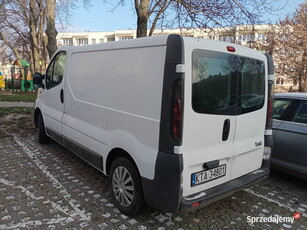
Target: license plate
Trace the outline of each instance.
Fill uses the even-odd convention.
[[[211,181],[215,179],[217,179],[226,175],[226,164],[222,165],[212,169],[200,171],[201,172],[193,173],[191,176],[191,186],[194,186]]]

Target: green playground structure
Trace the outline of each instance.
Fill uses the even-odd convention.
[[[4,85],[5,90],[12,90],[12,92],[19,90],[22,92],[32,91],[34,90],[33,79],[32,75],[29,69],[30,65],[27,61],[23,60],[15,60],[10,70],[10,76],[5,76],[7,77],[3,79],[2,86]],[[0,79],[0,89],[1,87],[1,77]]]

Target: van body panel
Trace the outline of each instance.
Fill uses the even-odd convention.
[[[233,168],[232,172],[231,179],[234,179],[245,174],[253,171],[261,167],[264,148],[264,136],[263,131],[265,126],[265,122],[266,108],[247,114],[242,115],[237,118],[237,125],[236,136],[234,144],[235,154],[233,161]],[[251,119],[255,119],[259,119],[259,123],[251,122]]]
[[[151,164],[156,160],[159,138],[157,134],[159,131],[160,111],[162,96],[161,92],[163,80],[164,60],[161,56],[165,57],[166,45],[156,45],[153,47],[135,47],[132,53],[130,49],[124,49],[98,50],[89,52],[85,52],[81,50],[72,52],[70,56],[70,61],[69,76],[67,82],[68,87],[67,94],[67,106],[65,107],[64,130],[64,136],[79,143],[89,149],[101,155],[106,159],[110,151],[115,148],[121,148],[130,154],[138,166],[141,176],[151,179],[154,179],[154,169]],[[121,60],[119,65],[117,60]]]

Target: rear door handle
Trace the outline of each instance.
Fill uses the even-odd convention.
[[[222,134],[222,141],[226,141],[228,139],[230,130],[230,120],[228,119],[227,118],[224,122]]]
[[[63,105],[64,102],[64,93],[63,89],[61,89],[60,94],[60,100]]]

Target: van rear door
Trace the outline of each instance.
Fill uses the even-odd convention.
[[[266,103],[268,95],[264,94],[268,91],[265,76],[265,64],[267,61],[265,56],[255,52],[251,58],[251,49],[244,48],[239,50],[242,62],[239,69],[238,76],[238,92],[237,111],[236,115],[237,119],[234,143],[234,151],[235,153],[232,164],[232,171],[230,179],[234,179],[257,169],[261,167],[264,150],[264,133],[267,114],[267,103]]]
[[[236,116],[234,116],[236,109],[235,103],[236,99],[236,68],[231,66],[232,58],[229,54],[220,52],[198,49],[194,49],[192,53],[192,74],[191,78],[186,77],[185,86],[185,101],[184,116],[183,139],[183,157],[184,161],[183,184],[183,196],[185,196],[199,192],[223,183],[229,181],[230,177],[232,159],[234,155],[234,139],[236,123]]]
[[[183,182],[183,196],[188,196],[224,183],[246,173],[252,171],[261,166],[263,150],[263,141],[265,121],[265,114],[264,103],[265,83],[264,62],[247,57],[239,56],[236,50],[234,54],[227,52],[225,43],[221,43],[225,48],[225,52],[212,51],[212,46],[204,49],[193,49],[192,54],[192,74],[191,78],[186,77],[185,84],[185,99],[183,138],[183,157],[184,161]],[[253,122],[260,118],[260,122]]]

